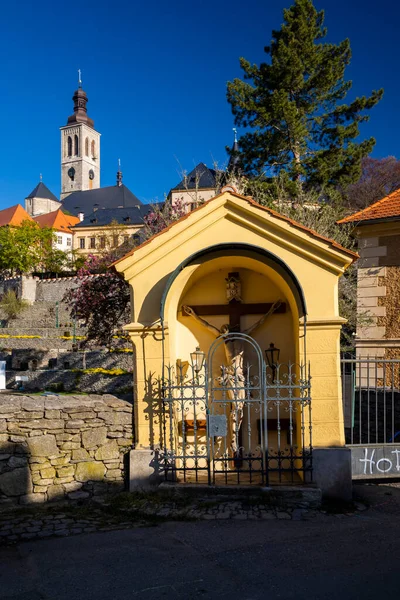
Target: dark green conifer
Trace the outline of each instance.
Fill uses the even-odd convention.
[[[239,139],[240,159],[245,174],[260,177],[274,177],[280,174],[291,190],[312,188],[322,191],[345,186],[358,180],[361,173],[361,160],[371,152],[376,140],[372,138],[359,142],[355,141],[359,134],[359,124],[369,120],[367,111],[377,104],[383,95],[383,90],[373,91],[370,97],[359,97],[347,104],[343,103],[352,85],[352,81],[346,81],[344,75],[351,58],[350,44],[348,38],[339,44],[323,42],[327,32],[324,26],[324,11],[317,12],[311,0],[295,0],[294,4],[284,11],[284,23],[279,31],[273,31],[271,45],[264,48],[270,62],[253,65],[241,57],[240,63],[244,73],[244,81],[237,79],[228,83],[227,96],[235,118],[235,124],[249,130]]]

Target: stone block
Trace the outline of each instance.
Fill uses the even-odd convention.
[[[365,258],[382,257],[387,255],[387,247],[385,246],[377,246],[373,247],[365,247],[361,250],[360,254],[361,258]]]
[[[37,485],[48,486],[53,484],[54,480],[54,478],[46,479],[40,478],[42,479],[38,479],[40,480],[35,482]]]
[[[89,430],[82,433],[82,445],[87,449],[92,449],[105,444],[107,437],[107,431],[106,427],[100,427],[93,429]]]
[[[75,475],[75,479],[81,482],[101,480],[104,478],[105,471],[105,467],[103,463],[99,462],[92,461],[90,462],[81,462],[77,464]]]
[[[52,485],[48,487],[47,491],[48,499],[49,501],[53,501],[58,500],[64,497],[65,493],[65,491],[63,485]]]
[[[132,437],[128,438],[130,439],[122,438],[118,438],[117,440],[117,444],[120,446],[131,446],[132,444]]]
[[[385,297],[386,295],[386,286],[378,286],[374,287],[368,287],[358,288],[357,293],[357,297],[359,298],[378,297]]]
[[[63,478],[64,477],[69,477],[74,475],[75,469],[74,465],[68,465],[70,466],[66,466],[60,467],[56,469],[57,473],[57,477]]]
[[[69,441],[62,444],[61,449],[64,450],[74,450],[80,448],[80,442],[73,442]]]
[[[90,460],[90,456],[87,450],[83,448],[79,448],[77,449],[72,451],[72,460],[77,461],[81,461]]]
[[[65,484],[70,483],[74,481],[74,476],[69,476],[67,477],[57,478],[54,480],[56,484]]]
[[[83,484],[84,483],[73,481],[75,482],[65,483],[63,486],[66,492],[71,492],[76,491],[82,488]]]
[[[106,474],[106,478],[112,478],[110,479],[118,478],[122,478],[123,475],[119,469],[108,469]]]
[[[40,411],[40,412],[44,411],[44,398],[38,397],[25,397],[21,399],[21,408],[26,411]],[[15,406],[14,409],[15,411]]]
[[[14,418],[18,419],[19,420],[28,420],[41,419],[45,416],[44,415],[43,411],[39,412],[37,411],[27,412],[23,411],[25,412],[20,412],[16,414],[14,414]]]
[[[116,440],[113,440],[106,444],[107,445],[102,446],[96,451],[95,456],[96,460],[109,460],[119,458],[119,448]]]
[[[96,413],[91,411],[90,412],[88,411],[89,412],[73,413],[69,413],[73,415],[74,420],[81,420],[92,419],[96,418]]]
[[[134,449],[130,451],[129,460],[129,491],[136,491],[142,489],[150,488],[159,484],[162,479],[159,469],[157,458],[154,451],[149,449]]]
[[[352,497],[352,481],[351,452],[350,448],[313,448],[313,481],[321,491],[323,497],[343,500],[346,501],[351,501]]]
[[[51,467],[51,463],[49,461],[45,460],[44,462],[40,463],[35,463],[31,464],[30,468],[32,472],[38,472],[42,469],[49,468]]]
[[[44,435],[42,436],[28,439],[28,445],[31,456],[42,456],[55,458],[59,456],[59,451],[56,443],[56,439],[54,435]]]
[[[66,429],[75,429],[79,430],[81,427],[85,425],[85,422],[82,420],[69,420],[71,421],[67,421],[66,426],[65,424]]]
[[[51,460],[51,465],[54,466],[61,466],[69,464],[70,460],[70,456],[69,455],[54,459]]]
[[[46,495],[43,493],[31,493],[25,495],[20,498],[20,503],[25,505],[30,504],[44,503],[46,499]]]
[[[12,468],[25,467],[28,463],[28,458],[25,456],[12,456],[9,460],[8,462],[8,466]]]
[[[54,467],[50,467],[46,468],[42,468],[40,471],[41,477],[44,479],[51,479],[55,477],[56,475],[56,471]]]
[[[32,492],[32,480],[29,468],[18,468],[0,475],[0,492],[7,496],[19,496]]]
[[[64,420],[37,419],[39,420],[25,421],[20,421],[19,423],[20,427],[30,428],[35,429],[40,429],[45,431],[48,430],[56,430],[64,428]]]
[[[102,412],[98,415],[100,419],[102,419],[108,424],[113,425],[117,425],[132,424],[132,414],[123,412]]]
[[[46,410],[45,413],[45,418],[48,419],[56,419],[56,420],[60,419],[60,410]]]

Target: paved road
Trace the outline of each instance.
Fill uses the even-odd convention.
[[[400,490],[381,486],[378,491],[369,489],[366,495],[374,507],[351,516],[322,515],[310,521],[226,521],[172,522],[157,526],[27,542],[0,550],[0,599],[5,600],[128,600],[190,599],[195,598],[257,600],[293,599],[300,600],[350,599],[359,600],[398,597],[400,588]],[[390,508],[385,511],[385,501]]]

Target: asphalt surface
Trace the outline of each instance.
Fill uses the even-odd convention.
[[[0,549],[0,599],[5,600],[79,600],[83,599],[110,600],[144,599],[148,600],[206,598],[253,600],[295,599],[300,600],[397,598],[400,593],[400,488],[386,486],[356,486],[356,493],[361,501],[371,503],[370,508],[355,513],[351,516],[322,514],[309,521],[223,521],[171,522],[152,527],[87,534],[66,538],[45,539]]]

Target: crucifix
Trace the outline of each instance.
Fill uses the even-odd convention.
[[[286,312],[286,304],[279,299],[273,303],[243,303],[241,296],[241,284],[238,272],[231,272],[226,279],[226,288],[228,304],[224,305],[212,305],[182,306],[182,315],[191,317],[218,337],[225,334],[244,333],[249,335],[273,314]],[[230,392],[230,398],[233,400],[230,415],[232,433],[231,444],[231,450],[234,457],[238,457],[239,445],[239,433],[243,417],[243,410],[245,399],[243,360],[244,346],[244,339],[227,336],[224,346],[228,365],[221,366],[222,375],[220,381]],[[219,329],[207,321],[203,316],[227,315],[229,316],[229,324],[225,324]],[[257,315],[263,315],[256,322],[245,330],[241,331],[241,317],[248,314]]]

